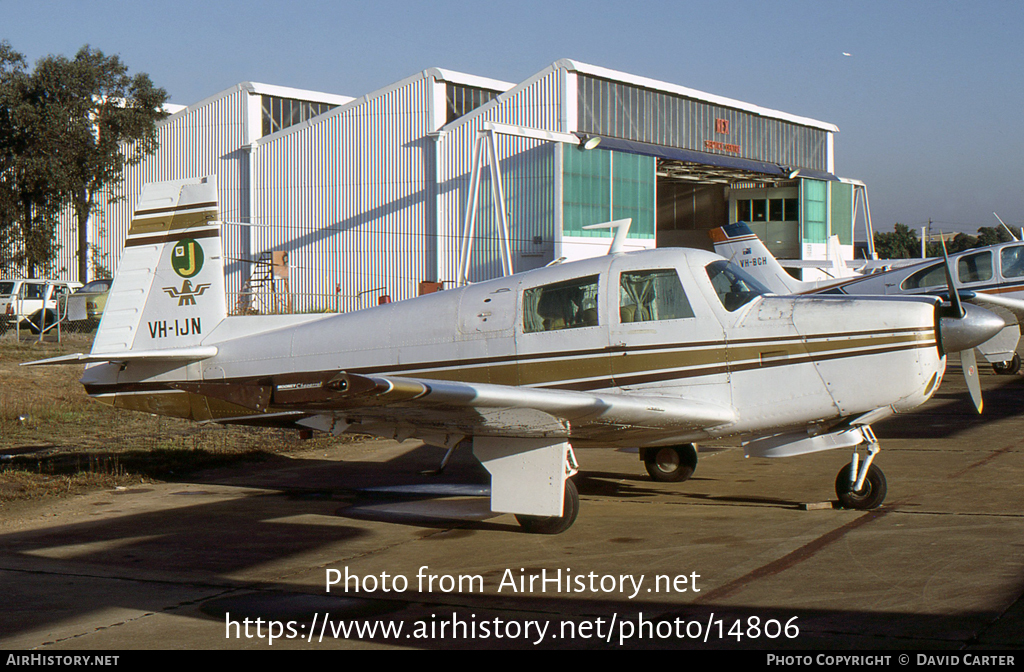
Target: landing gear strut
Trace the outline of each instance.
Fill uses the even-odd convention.
[[[657,448],[650,448],[643,451],[641,456],[644,461],[646,470],[653,480],[661,482],[680,482],[688,480],[693,474],[698,462],[697,450],[694,444],[684,444],[676,446],[669,446]]]
[[[472,444],[471,440],[467,439],[462,439],[449,446],[438,468],[431,470],[424,470],[419,473],[425,476],[437,476],[443,474],[451,457],[456,449],[457,448],[463,445],[471,446]]]
[[[879,450],[878,441],[869,426],[865,425],[860,428],[868,445],[868,457],[860,464],[859,454],[855,451],[849,464],[843,467],[837,475],[835,486],[837,495],[843,508],[863,510],[875,508],[881,505],[887,493],[887,486],[884,472],[871,462]]]

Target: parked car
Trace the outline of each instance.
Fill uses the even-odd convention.
[[[42,328],[47,330],[57,322],[58,307],[68,295],[81,286],[81,283],[39,279],[8,279],[0,281],[0,323],[5,330],[18,324],[37,334]]]
[[[109,279],[97,279],[89,282],[75,291],[67,300],[67,319],[73,321],[86,320],[97,324],[102,315],[113,280]]]

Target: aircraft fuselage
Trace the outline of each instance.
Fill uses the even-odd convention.
[[[937,346],[935,302],[927,299],[798,298],[759,294],[722,275],[724,259],[698,250],[662,249],[598,258],[541,269],[347,314],[322,316],[228,317],[209,332],[202,344],[217,346],[217,355],[183,366],[139,362],[92,365],[83,379],[89,393],[117,406],[199,420],[251,418],[253,424],[294,423],[287,411],[295,398],[314,399],[326,381],[340,373],[590,392],[631,392],[653,397],[684,398],[735,410],[735,417],[718,427],[682,428],[651,425],[623,428],[564,422],[547,430],[580,445],[660,445],[738,434],[756,434],[834,421],[890,405],[895,411],[914,409],[935,391],[946,363]],[[343,420],[345,426],[386,434],[402,425],[384,410],[347,412],[325,403],[323,412]],[[442,413],[433,421],[437,432],[488,433],[487,421]],[[886,381],[866,380],[862,374],[868,364],[887,371]],[[173,344],[174,329],[154,332]]]

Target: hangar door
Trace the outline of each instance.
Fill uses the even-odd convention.
[[[600,147],[615,150],[616,154],[633,154],[648,159],[647,168],[653,171],[656,209],[654,226],[658,247],[679,246],[712,249],[708,230],[740,220],[747,221],[775,253],[782,257],[799,257],[800,233],[799,209],[796,205],[799,198],[799,180],[790,178],[789,171],[776,164],[621,139],[602,137]]]
[[[561,206],[563,214],[563,233],[567,236],[604,238],[612,236],[608,230],[586,230],[586,226],[628,217],[633,220],[628,234],[630,239],[655,239],[655,161],[653,157],[598,149],[586,150],[563,144],[562,171],[563,194]]]

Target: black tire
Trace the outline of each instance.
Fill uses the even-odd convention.
[[[24,323],[33,335],[37,335],[41,332],[43,325],[43,310],[41,309],[35,313]],[[45,330],[48,331],[54,327],[56,323],[56,314],[54,310],[50,309],[45,309]]]
[[[997,363],[992,364],[993,369],[996,374],[1005,375],[1015,375],[1021,370],[1021,358],[1016,352],[1013,357],[1009,362]]]
[[[644,453],[645,468],[652,479],[661,482],[680,482],[688,480],[695,471],[698,460],[697,450],[694,444],[683,444],[683,445],[654,448],[647,449]]]
[[[41,311],[38,311],[27,318],[20,318],[19,328],[29,330],[31,334],[37,335],[39,332],[39,328],[36,324],[41,320],[40,315]]]
[[[835,486],[837,495],[843,508],[863,510],[872,509],[881,505],[887,493],[887,486],[884,474],[876,465],[872,464],[869,468],[868,473],[861,490],[857,491],[852,490],[853,485],[850,481],[850,474],[852,462],[841,469],[837,476]]]
[[[567,479],[565,483],[565,490],[562,516],[536,516],[516,514],[516,518],[525,532],[536,534],[559,534],[569,529],[575,521],[578,515],[580,502],[577,488],[571,479]]]

